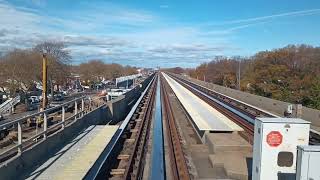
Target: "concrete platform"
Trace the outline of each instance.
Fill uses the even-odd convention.
[[[163,73],[164,76],[173,90],[177,97],[188,113],[191,117],[197,127],[201,131],[242,131],[243,129],[228,118],[226,116],[219,112],[201,99],[188,90],[177,82],[167,75]]]
[[[233,133],[212,133],[206,134],[206,143],[208,144],[209,150],[210,156],[209,154],[209,159],[211,163],[214,168],[223,168],[229,178],[236,179],[245,180],[249,179],[251,173],[252,161],[252,146],[239,135],[239,134],[235,132]]]
[[[29,174],[24,176],[24,179],[44,179],[48,180],[53,179],[82,179],[106,146],[118,128],[118,126],[108,126],[100,125],[98,126],[91,126],[86,129],[53,156],[51,157],[44,163]]]
[[[205,143],[208,144],[209,150],[210,153],[214,153],[230,151],[252,151],[252,146],[237,133],[235,132],[233,133],[207,133],[205,136]]]

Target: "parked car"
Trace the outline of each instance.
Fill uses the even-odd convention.
[[[36,102],[31,102],[27,104],[26,105],[26,109],[27,111],[31,111],[35,110],[39,108],[40,104],[39,102],[35,103]]]
[[[40,104],[40,100],[38,96],[30,96],[27,100],[26,106],[26,110],[29,111],[35,110],[39,108]]]
[[[40,100],[40,96],[30,96],[29,99],[30,101],[35,103],[39,103],[41,99]]]
[[[53,101],[63,101],[64,99],[64,95],[62,94],[55,94],[53,97]]]

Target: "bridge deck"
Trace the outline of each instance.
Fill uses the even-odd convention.
[[[165,73],[164,76],[173,90],[179,100],[193,120],[199,130],[206,131],[239,131],[244,130],[228,118],[209,105],[191,92],[174,80],[167,75]]]
[[[52,157],[50,158],[27,177],[29,179],[81,179],[83,178],[105,148],[117,130],[119,126],[107,126],[100,125],[98,126],[91,126],[84,131],[80,134],[71,142]]]

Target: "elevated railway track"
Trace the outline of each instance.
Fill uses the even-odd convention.
[[[208,171],[218,170],[209,166],[214,153],[209,144],[213,142],[211,138],[217,138],[223,136],[238,137],[237,142],[246,153],[250,154],[252,150],[255,118],[260,117],[280,117],[274,114],[189,81],[174,74],[160,72],[151,77],[144,89],[139,92],[140,97],[129,103],[133,106],[125,118],[117,124],[106,147],[102,151],[97,160],[85,174],[84,179],[170,179],[176,180],[197,178],[197,173],[211,175],[215,173],[203,173],[199,167],[195,168],[193,161],[197,161],[197,166],[207,166]],[[56,107],[1,124],[0,127],[5,127],[16,133],[16,141],[9,147],[0,151],[0,163],[13,157],[21,155],[24,151],[39,141],[43,141],[49,136],[71,124],[92,110],[92,102],[89,102],[87,97],[80,97]],[[27,127],[27,121],[32,118],[43,118],[43,123],[41,127]],[[319,144],[319,137],[311,132],[309,144]],[[181,95],[191,101],[184,101],[191,104],[184,106]],[[228,177],[224,170],[215,177]],[[184,120],[176,114],[175,110],[184,113]],[[190,108],[194,110],[194,114],[187,113]],[[194,152],[199,153],[204,152],[201,157]],[[68,108],[72,111],[67,115]],[[193,149],[192,153],[186,147]],[[206,137],[208,142],[203,142]],[[195,104],[202,107],[194,107]],[[181,129],[182,126],[189,129]],[[150,159],[148,152],[152,154]],[[216,153],[216,157],[222,154]],[[208,162],[203,163],[204,159]],[[180,93],[179,97],[176,92]]]
[[[173,179],[190,179],[188,169],[182,148],[179,134],[175,122],[172,110],[168,99],[167,90],[168,86],[163,78],[164,77],[156,76],[155,77],[146,91],[141,97],[142,99],[137,101],[137,106],[132,109],[132,113],[128,115],[126,119],[122,124],[123,130],[120,134],[116,144],[113,148],[108,161],[114,162],[112,166],[106,164],[99,173],[98,178],[123,179],[137,179],[148,178],[152,176],[156,177],[160,179],[166,179],[169,175]],[[165,159],[164,148],[163,144],[159,142],[153,142],[156,143],[160,143],[159,149],[152,149],[152,151],[157,151],[164,157],[159,157],[160,161],[154,162],[150,164],[150,172],[148,173],[149,177],[143,177],[143,173],[146,161],[146,153],[149,136],[151,136],[150,129],[151,124],[158,123],[157,120],[162,124],[166,124],[167,133],[168,134],[162,134],[154,133],[154,136],[166,136],[169,145],[168,150],[170,154],[170,159]],[[172,174],[167,174],[165,167],[161,167],[162,171],[153,165],[160,163],[160,166],[164,166],[165,162],[160,159],[169,162]],[[160,113],[160,119],[154,118],[156,113]],[[163,108],[156,108],[154,104],[158,103]],[[154,128],[159,128],[154,126],[153,131],[158,131]],[[160,126],[160,131],[162,132],[162,128]],[[159,102],[161,94],[161,102]],[[154,161],[157,159],[153,159],[150,161]],[[164,137],[159,138],[164,140]]]

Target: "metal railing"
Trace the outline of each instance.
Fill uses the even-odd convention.
[[[14,106],[20,102],[20,96],[16,96],[15,98],[5,101],[4,103],[0,105],[0,115],[5,113],[13,108],[13,106]]]
[[[92,110],[93,106],[93,101],[86,96],[83,96],[67,102],[56,107],[49,108],[43,111],[22,117],[0,125],[0,129],[17,130],[17,141],[14,146],[11,147],[2,152],[0,152],[0,156],[4,156],[8,154],[16,153],[19,155],[21,155],[25,147],[29,147],[33,142],[37,142],[39,139],[46,140],[49,133],[55,132],[61,129],[63,130],[67,124],[75,122],[78,119],[84,116],[87,112]],[[23,139],[23,125],[27,124],[26,122],[32,118],[37,120],[41,119],[42,125],[42,131],[35,131],[35,135],[30,136],[26,139]],[[48,120],[49,115],[53,114],[58,115],[56,114],[61,113],[61,118],[57,123],[49,125]],[[71,112],[69,117],[66,117],[67,110],[69,111],[73,110],[73,113]],[[38,122],[35,128],[36,130],[38,127]],[[78,112],[78,103],[80,107]],[[56,115],[51,117],[57,117]]]

